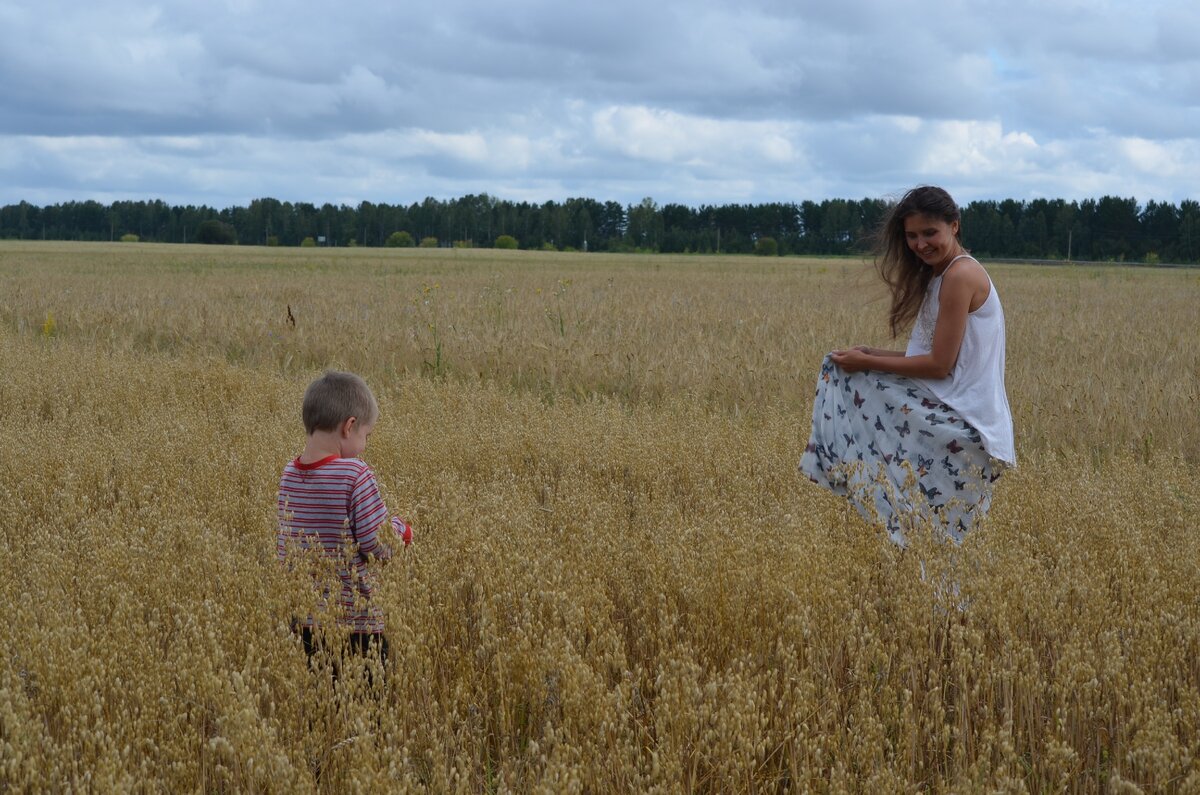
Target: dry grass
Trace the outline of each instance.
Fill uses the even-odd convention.
[[[6,244],[0,251],[0,431],[9,442],[0,490],[0,789],[575,791],[1200,791],[1200,562],[1195,312],[1200,286],[1196,273],[993,268],[1010,321],[1009,378],[1023,466],[1000,482],[989,523],[957,552],[926,543],[900,556],[844,504],[796,475],[819,354],[838,343],[880,341],[881,304],[862,304],[870,283],[856,263],[435,252],[299,252]],[[381,693],[350,675],[338,689],[308,669],[286,622],[303,595],[273,564],[274,493],[281,464],[299,449],[298,398],[314,369],[329,363],[361,369],[380,394],[383,416],[367,452],[393,509],[416,521],[419,543],[380,575],[395,665]],[[935,585],[955,578],[959,597]]]

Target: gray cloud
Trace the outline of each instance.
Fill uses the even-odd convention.
[[[131,196],[223,204],[265,195],[305,201],[405,201],[483,191],[532,200],[583,194],[632,202],[645,195],[691,203],[880,195],[922,180],[957,183],[969,197],[1122,194],[1178,200],[1194,191],[1200,121],[1199,8],[1183,0],[1090,8],[1066,1],[980,6],[940,3],[918,7],[876,0],[803,5],[779,0],[572,4],[522,0],[501,4],[454,0],[338,5],[317,1],[146,5],[125,0],[0,2],[0,202]]]

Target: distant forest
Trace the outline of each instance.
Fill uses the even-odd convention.
[[[121,239],[160,242],[295,246],[302,245],[364,246],[433,245],[620,252],[805,254],[840,255],[866,250],[868,237],[888,207],[882,199],[805,201],[797,203],[703,205],[659,204],[649,198],[631,205],[580,198],[541,203],[515,202],[481,194],[446,200],[430,198],[404,206],[363,202],[355,206],[285,202],[270,198],[256,199],[245,207],[172,206],[161,201],[71,202],[41,207],[24,202],[0,208],[0,238],[92,241]],[[1152,201],[1141,207],[1134,198],[1107,197],[1077,201],[1055,199],[974,201],[963,208],[963,242],[979,256],[995,257],[1184,263],[1200,262],[1200,201],[1186,200],[1179,205]]]

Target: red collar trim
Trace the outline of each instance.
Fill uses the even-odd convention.
[[[300,462],[300,458],[295,459],[293,463],[299,469],[303,471],[313,470],[321,467],[339,458],[336,454],[334,454],[314,462],[306,464]]]

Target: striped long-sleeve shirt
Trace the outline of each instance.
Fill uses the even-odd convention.
[[[284,565],[294,562],[297,556],[310,555],[326,563],[341,583],[336,610],[337,623],[363,633],[381,633],[385,630],[382,611],[370,601],[374,590],[373,577],[366,564],[368,554],[384,560],[392,552],[379,535],[379,527],[388,521],[388,515],[372,470],[359,459],[332,456],[309,464],[292,461],[284,468],[279,489],[278,512],[277,557]],[[338,580],[323,577],[314,567],[314,584],[320,594],[316,611],[304,619],[304,626],[314,626],[320,613],[332,608],[329,602]]]

